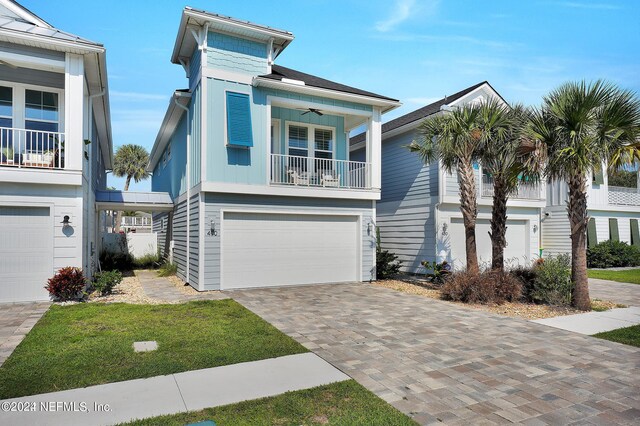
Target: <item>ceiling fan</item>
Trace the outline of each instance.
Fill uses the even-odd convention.
[[[301,115],[305,115],[311,112],[312,112],[320,116],[324,115],[323,114],[320,110],[313,108],[308,108],[306,111],[301,114]]]

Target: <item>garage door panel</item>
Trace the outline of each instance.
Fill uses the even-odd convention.
[[[44,287],[53,270],[53,239],[49,208],[0,207],[0,272],[0,302],[16,302],[48,299],[48,294]]]
[[[529,241],[527,221],[523,220],[508,220],[506,237],[507,243],[504,256],[506,265],[515,265],[528,263],[530,255],[529,250]],[[451,258],[456,269],[463,269],[466,265],[465,234],[463,220],[460,218],[452,218],[450,236],[449,242],[451,254]],[[489,219],[478,219],[476,225],[476,241],[478,257],[478,261],[481,263],[491,263],[492,246],[489,234],[491,228]]]
[[[358,217],[341,216],[241,213],[225,213],[223,225],[223,288],[234,288],[351,281],[357,280],[358,226]]]

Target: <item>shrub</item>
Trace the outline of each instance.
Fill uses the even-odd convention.
[[[167,261],[163,263],[160,267],[158,272],[158,276],[163,277],[171,276],[176,275],[177,271],[177,266],[175,263],[171,263]]]
[[[527,295],[529,301],[541,304],[562,305],[566,305],[570,304],[574,285],[571,279],[571,260],[569,254],[564,254],[556,257],[549,257],[535,267],[535,278],[532,286]]]
[[[537,275],[537,266],[541,264],[541,259],[538,259],[533,267],[529,267],[519,266],[510,270],[509,273],[521,281],[523,288],[523,298],[528,301],[531,301],[531,292],[533,291],[536,277]]]
[[[141,257],[133,259],[133,265],[137,268],[145,269],[150,268],[154,268],[159,266],[161,258],[158,254],[147,254]]]
[[[432,283],[437,284],[443,284],[447,278],[451,275],[451,265],[446,261],[439,263],[436,262],[422,261],[421,264],[425,269],[434,271],[425,275],[430,278]]]
[[[640,266],[640,250],[634,246],[631,246],[624,242],[608,240],[598,244],[587,250],[587,263],[589,268],[604,268],[615,267],[636,266]]]
[[[116,270],[110,271],[105,271],[94,274],[94,278],[93,287],[102,295],[107,295],[112,293],[114,287],[119,284],[122,280],[122,274]]]
[[[65,301],[75,299],[79,297],[84,289],[86,284],[86,280],[82,271],[80,268],[70,267],[66,267],[59,270],[52,278],[48,279],[48,283],[45,289],[57,300]]]
[[[134,265],[134,260],[132,256],[128,253],[116,253],[107,251],[103,251],[100,255],[100,264],[102,270],[118,270],[123,271],[132,270]]]
[[[376,253],[376,275],[377,279],[385,279],[390,277],[399,273],[401,268],[402,262],[397,260],[399,257],[391,253],[387,250],[378,250]]]
[[[506,272],[489,270],[478,274],[474,274],[469,272],[461,272],[452,274],[447,280],[442,288],[442,297],[448,300],[459,301],[467,303],[499,304],[509,301],[516,301],[520,299],[522,294],[522,284],[520,280],[514,276]]]

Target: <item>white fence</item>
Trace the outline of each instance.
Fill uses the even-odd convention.
[[[0,166],[10,166],[19,168],[26,167],[64,169],[64,146],[65,134],[60,132],[50,132],[24,129],[0,127]]]
[[[129,253],[135,258],[139,258],[149,254],[157,254],[158,249],[157,238],[157,233],[153,232],[154,233],[129,233],[125,234],[109,233],[102,233],[102,249],[109,252],[118,253]]]
[[[356,189],[371,189],[370,176],[370,163],[351,161],[275,154],[271,154],[271,184],[288,185],[310,187],[322,187]]]

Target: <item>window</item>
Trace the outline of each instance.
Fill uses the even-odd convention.
[[[315,147],[314,158],[333,159],[333,133],[331,130],[321,129],[316,128],[314,131],[314,137]]]
[[[307,157],[308,155],[308,128],[300,126],[290,125],[289,128],[289,155]]]
[[[58,132],[59,110],[58,94],[47,92],[26,89],[25,92],[25,129],[38,130],[50,132]]]
[[[250,104],[250,99],[248,94],[230,92],[226,92],[227,144],[236,147],[248,148],[253,146]]]
[[[13,92],[12,88],[0,86],[0,127],[7,128],[12,128],[13,106]]]

